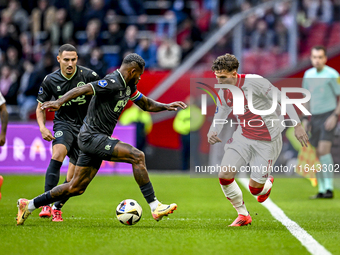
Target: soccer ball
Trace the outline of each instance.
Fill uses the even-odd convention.
[[[118,219],[122,224],[129,225],[133,225],[135,224],[141,219],[142,215],[142,209],[141,207],[135,200],[131,199],[126,199],[119,203],[116,209],[116,215]]]

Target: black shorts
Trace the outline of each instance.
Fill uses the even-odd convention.
[[[75,165],[77,161],[79,156],[80,150],[78,146],[77,139],[80,128],[64,122],[55,122],[53,127],[55,140],[52,141],[53,146],[57,144],[64,144],[67,150],[67,155],[70,159],[69,162]]]
[[[333,142],[334,134],[336,127],[329,131],[326,130],[324,125],[326,120],[329,116],[331,116],[334,111],[330,111],[325,113],[316,115],[312,115],[310,124],[311,126],[311,136],[309,142],[315,147],[319,146],[318,145],[319,141],[329,141]]]
[[[94,169],[99,169],[103,159],[104,160],[111,161],[112,155],[114,148],[119,141],[119,140],[111,137],[104,134],[98,133],[95,134],[87,132],[81,132],[78,136],[78,145],[81,150],[77,163],[77,166],[90,166],[96,168]]]

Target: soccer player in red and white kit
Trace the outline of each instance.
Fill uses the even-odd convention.
[[[243,92],[245,105],[243,115],[236,115],[239,125],[232,137],[225,146],[225,153],[221,163],[221,170],[219,173],[219,178],[220,184],[225,195],[232,204],[238,213],[238,217],[230,226],[243,226],[251,223],[252,219],[244,203],[241,190],[234,179],[237,172],[248,164],[253,168],[250,176],[249,187],[250,192],[257,197],[258,202],[262,203],[269,197],[274,179],[270,174],[270,166],[273,166],[281,151],[282,147],[282,140],[281,133],[283,129],[281,121],[271,121],[274,119],[280,119],[280,116],[275,112],[268,115],[256,115],[249,110],[248,103],[248,90],[252,90],[253,105],[256,110],[266,110],[270,109],[273,103],[273,94],[277,92],[277,100],[281,104],[281,92],[267,80],[259,75],[249,74],[237,74],[239,63],[236,57],[230,54],[226,54],[217,58],[214,62],[212,67],[219,84],[225,84],[237,86]],[[227,89],[220,89],[219,94],[222,103],[218,103],[213,122],[208,133],[208,142],[212,145],[221,141],[218,136],[222,129],[223,125],[216,124],[215,120],[225,120],[232,111],[233,107],[233,97],[231,91]],[[296,121],[295,132],[295,136],[303,146],[307,146],[308,137],[300,122],[297,113],[292,105],[287,105],[287,112],[290,118]],[[253,171],[254,167],[258,169]]]

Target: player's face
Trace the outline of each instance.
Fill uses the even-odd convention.
[[[322,50],[313,49],[311,53],[311,60],[312,64],[316,69],[321,70],[325,65],[327,61],[327,58],[324,51]]]
[[[218,70],[220,71],[215,71],[215,75],[218,82],[218,84],[228,84],[235,85],[237,81],[237,72],[235,70],[230,72],[229,72],[226,70]]]
[[[60,66],[61,70],[64,75],[69,76],[73,75],[76,70],[76,66],[78,58],[77,53],[74,51],[63,51],[62,54],[57,56],[57,59],[60,64]]]
[[[131,79],[129,83],[132,85],[134,85],[138,84],[138,83],[141,78],[141,76],[144,72],[144,66],[143,69],[137,68],[132,69],[131,72]]]

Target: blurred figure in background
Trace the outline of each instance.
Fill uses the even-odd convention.
[[[108,26],[109,37],[107,40],[107,44],[110,45],[120,45],[122,42],[124,36],[124,32],[121,28],[119,23],[115,21],[113,22],[111,22]]]
[[[33,36],[36,37],[40,31],[50,31],[52,25],[55,20],[55,16],[56,8],[53,6],[49,6],[49,4],[47,0],[38,0],[38,7],[34,9],[33,10],[31,16],[31,32],[33,32]]]
[[[6,100],[8,104],[15,105],[17,104],[17,96],[16,94],[18,89],[18,85],[17,81],[18,77],[16,73],[11,69],[9,65],[6,64],[1,67],[0,92],[2,93]]]
[[[182,170],[188,170],[190,167],[190,161],[192,161],[195,166],[200,166],[200,155],[199,151],[200,145],[200,130],[205,120],[205,116],[201,114],[201,110],[195,103],[193,98],[188,97],[185,102],[188,106],[187,108],[178,112],[174,120],[173,127],[176,132],[180,134],[181,138],[182,152]]]
[[[82,44],[79,50],[80,55],[84,55],[91,51],[91,49],[95,48],[96,47],[100,47],[103,43],[101,36],[100,37],[101,21],[98,19],[93,19],[89,21],[86,28],[86,35],[87,37],[85,43]]]
[[[145,68],[147,69],[155,67],[157,63],[157,46],[154,44],[152,42],[149,38],[144,38],[140,40],[140,42],[136,48],[135,52],[142,57],[145,61]]]
[[[157,53],[157,57],[158,63],[161,68],[168,69],[172,69],[176,67],[180,64],[181,56],[181,49],[179,45],[177,44],[172,40],[171,39],[165,38],[162,43],[158,48]]]
[[[32,80],[33,76],[32,74],[34,70],[34,65],[29,61],[25,61],[23,65],[25,70],[20,80],[20,84],[17,97],[19,108],[20,106],[20,110],[19,112],[21,120],[25,120],[26,122],[29,118],[29,115],[34,112],[37,104],[36,98],[37,99],[35,91],[29,91],[35,86],[32,86]]]
[[[58,9],[56,13],[56,19],[52,26],[51,27],[51,31],[50,33],[52,44],[58,46],[58,45],[62,45],[70,42],[72,38],[73,34],[73,24],[72,22],[67,20],[68,16],[66,9]]]
[[[150,113],[139,108],[137,105],[133,104],[132,106],[123,112],[119,120],[120,124],[125,126],[134,123],[136,127],[136,147],[140,150],[145,151],[145,147],[147,144],[147,135],[151,132],[153,124],[152,120],[151,115]]]
[[[273,44],[273,39],[274,35],[272,31],[268,29],[268,26],[265,20],[259,20],[256,26],[256,30],[252,33],[252,49],[255,50],[264,49],[269,50],[272,48]]]
[[[340,77],[338,72],[334,69],[326,65],[327,59],[327,52],[324,46],[314,46],[311,51],[311,57],[310,57],[313,67],[307,70],[304,75],[303,80],[302,87],[310,91],[311,93],[311,99],[306,108],[309,109],[312,115],[309,123],[308,118],[303,118],[303,123],[306,130],[311,129],[311,134],[310,143],[316,148],[316,152],[322,167],[321,171],[317,171],[316,174],[318,185],[318,193],[310,198],[312,199],[333,198],[334,183],[334,163],[331,151],[332,143],[334,140],[334,134],[340,113],[340,102],[337,102],[340,94]]]
[[[104,59],[103,58],[103,53],[101,49],[102,48],[97,47],[92,49],[91,53],[87,58],[86,63],[86,67],[91,69],[96,72],[99,76],[99,77],[103,77],[107,74],[107,70],[108,68],[106,63]]]
[[[84,22],[85,10],[85,0],[72,0],[69,12],[70,17],[72,21],[74,28],[74,33],[78,32],[76,31],[81,31],[85,30],[86,26],[86,22]]]
[[[121,50],[121,58],[123,59],[125,54],[128,52],[134,52],[136,48],[138,43],[137,36],[138,30],[137,26],[133,25],[131,25],[127,27],[125,31],[124,37],[120,46]]]

